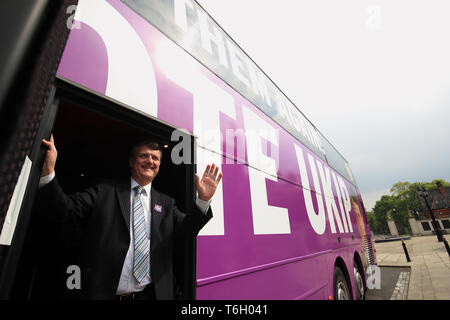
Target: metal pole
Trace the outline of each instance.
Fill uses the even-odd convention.
[[[402,245],[407,261],[407,262],[411,262],[411,259],[410,258],[407,250],[406,245],[402,239]]]
[[[446,192],[440,181],[437,181],[436,183],[439,189],[441,194],[444,196],[446,193]],[[448,243],[445,237],[443,235],[443,241],[446,249],[449,256],[450,258],[450,248]]]
[[[446,248],[447,252],[450,258],[450,248],[448,243],[446,239],[444,238],[446,237],[443,237],[443,241]]]
[[[439,224],[436,220],[433,213],[431,208],[427,200],[427,195],[425,194],[425,190],[423,187],[420,194],[423,197],[428,210],[429,210],[433,223],[433,227],[437,236],[437,238],[439,242],[443,242],[443,238],[441,230]]]

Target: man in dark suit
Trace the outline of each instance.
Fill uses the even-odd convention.
[[[216,164],[208,165],[202,177],[195,175],[198,196],[196,209],[188,214],[180,212],[172,198],[155,190],[151,185],[159,170],[162,152],[158,144],[147,141],[134,146],[129,158],[131,178],[121,181],[99,183],[81,192],[66,195],[58,184],[54,170],[58,153],[52,135],[50,141],[42,140],[47,151],[41,176],[39,197],[57,214],[56,218],[65,224],[69,223],[83,228],[84,240],[82,275],[88,299],[174,299],[174,257],[175,235],[183,234],[195,236],[213,216],[209,204],[222,177]]]

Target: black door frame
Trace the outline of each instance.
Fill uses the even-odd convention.
[[[56,77],[56,81],[50,95],[29,157],[32,162],[32,167],[14,234],[12,244],[5,252],[5,261],[0,270],[0,299],[9,299],[15,282],[16,273],[21,257],[35,198],[37,194],[39,180],[46,150],[41,144],[42,139],[48,139],[53,131],[59,108],[59,103],[63,100],[82,107],[88,110],[141,129],[147,131],[150,127],[154,136],[166,140],[176,128],[158,119],[144,116],[134,111],[127,106],[83,87],[75,83],[60,77]],[[196,190],[194,176],[196,169],[196,138],[185,131],[182,137],[183,141],[191,141],[191,164],[186,164],[185,177],[187,182],[185,195],[186,212],[191,212],[195,203]],[[193,250],[188,262],[191,267],[186,270],[184,275],[186,282],[183,294],[177,298],[182,299],[195,299],[196,295],[196,237],[186,244]]]
[[[16,227],[15,227],[11,245],[1,247],[4,261],[0,269],[0,299],[5,300],[10,298],[13,287],[15,281],[16,273],[19,263],[24,245],[33,207],[33,203],[38,191],[38,185],[46,150],[42,147],[41,140],[49,136],[53,129],[53,125],[55,121],[57,113],[59,101],[56,95],[56,88],[54,85],[51,91],[37,131],[34,143],[28,156],[32,163],[32,165],[20,210],[18,215]]]

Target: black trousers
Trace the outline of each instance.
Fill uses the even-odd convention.
[[[155,290],[153,284],[148,284],[143,291],[126,294],[119,295],[117,296],[118,300],[123,300],[121,301],[128,300],[156,300]]]

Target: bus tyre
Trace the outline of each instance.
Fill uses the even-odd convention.
[[[357,300],[365,300],[365,291],[364,282],[358,267],[354,266],[354,275],[356,290],[356,294]]]
[[[341,269],[342,268],[340,268],[336,266],[334,270],[334,300],[350,300],[350,293],[346,279]]]

